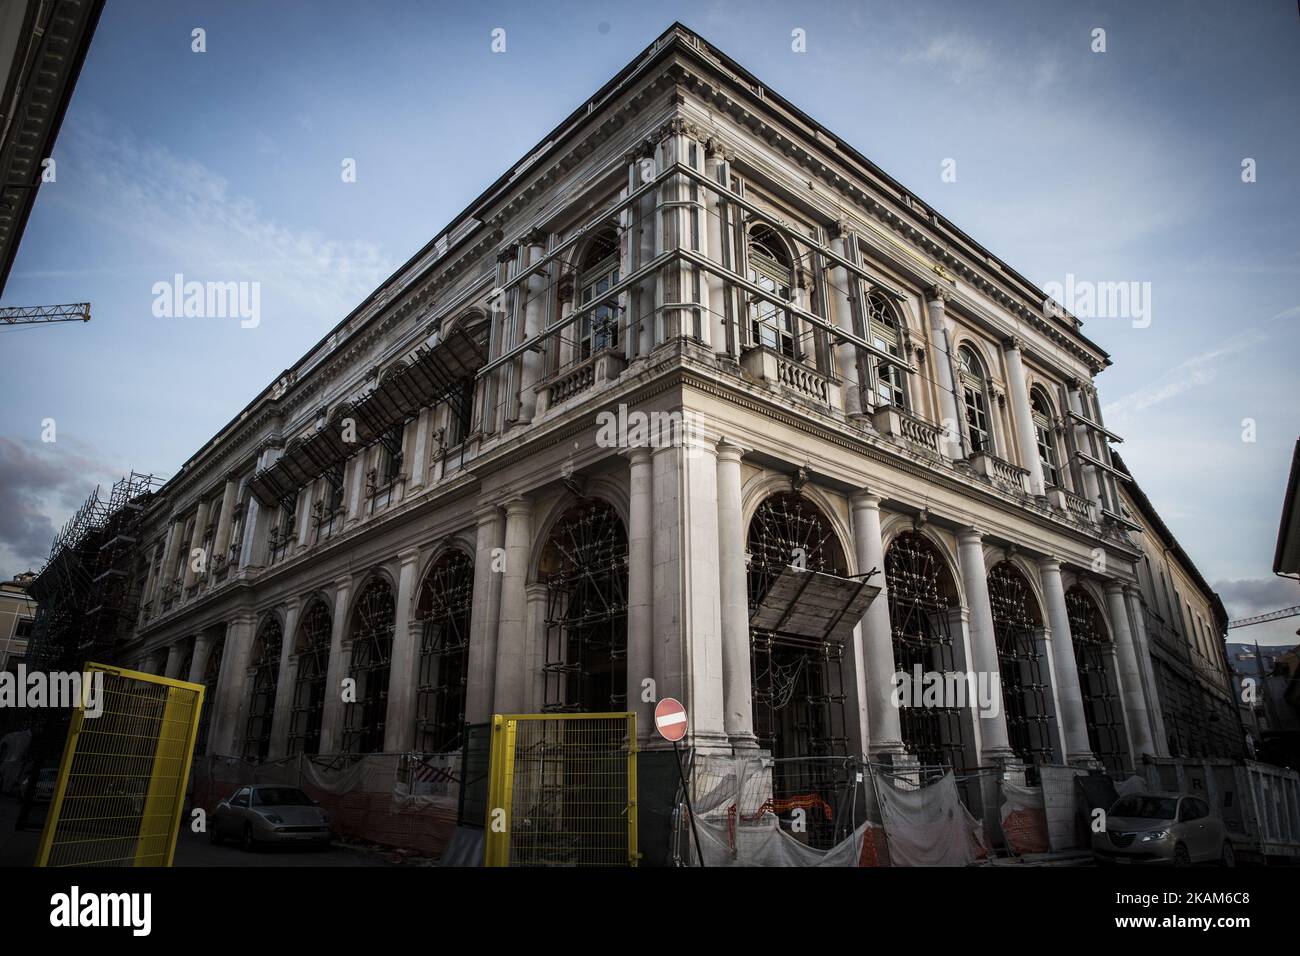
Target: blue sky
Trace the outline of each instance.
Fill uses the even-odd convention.
[[[1300,18],[1293,0],[1210,3],[648,3],[210,2],[110,0],[56,145],[57,181],[42,187],[2,304],[92,301],[92,323],[0,330],[0,574],[40,565],[56,528],[93,487],[133,468],[169,476],[243,405],[676,18],[683,21],[867,156],[1032,281],[1150,282],[1151,325],[1095,318],[1084,329],[1116,362],[1098,381],[1110,426],[1124,436],[1124,459],[1234,616],[1300,602],[1300,588],[1269,571],[1292,446],[1300,430],[1296,361],[1300,339],[1300,130],[1293,101],[1300,84]],[[152,286],[178,273],[191,280],[261,282],[261,324],[242,329],[237,319],[154,318]],[[1294,642],[1295,620],[1234,632],[1234,638]],[[1257,182],[1241,182],[1241,161],[1255,159]],[[191,52],[194,28],[206,30],[207,53]],[[506,52],[491,52],[492,29],[506,30]],[[1093,29],[1106,30],[1106,53],[1091,52]],[[342,182],[343,159],[356,159],[357,182]],[[45,418],[56,420],[57,442],[40,441]],[[807,52],[791,51],[793,29],[806,31]],[[956,160],[956,182],[941,181],[943,160]],[[1242,441],[1243,419],[1254,420],[1255,442]]]

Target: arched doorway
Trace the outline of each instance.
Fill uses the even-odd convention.
[[[955,582],[938,548],[921,534],[910,530],[895,537],[886,554],[885,565],[895,669],[910,677],[931,672],[946,674],[961,671],[951,620],[959,605]],[[905,698],[899,707],[900,730],[904,749],[926,767],[959,768],[966,765],[966,715],[956,706],[911,706]]]
[[[266,760],[269,750],[283,643],[283,628],[277,616],[273,615],[266,619],[258,630],[254,643],[251,667],[253,673],[250,703],[243,750],[244,759],[260,762]]]
[[[289,738],[289,754],[318,754],[319,750],[332,630],[332,615],[327,604],[322,599],[315,599],[308,606],[299,626],[295,647],[297,664]]]
[[[612,506],[599,499],[587,499],[571,507],[554,525],[540,558],[539,577],[547,588],[543,709],[549,712],[600,712],[625,710],[627,702],[626,667],[627,639],[627,536],[624,524]]]
[[[355,699],[345,705],[342,736],[342,751],[354,755],[383,752],[387,702],[395,621],[395,601],[391,586],[385,578],[374,577],[362,588],[352,615],[350,634],[352,645],[351,663],[348,676],[355,681]]]
[[[833,845],[842,835],[849,819],[852,782],[845,759],[850,751],[843,676],[844,646],[832,637],[814,638],[750,627],[752,701],[754,730],[760,746],[772,754],[772,795],[778,806],[793,800],[806,811],[806,842],[819,848]],[[812,501],[793,491],[771,495],[760,503],[748,527],[747,544],[750,560],[748,575],[749,612],[752,618],[779,577],[792,566],[802,573],[816,572],[843,577],[848,573],[846,560],[829,518]]]
[[[1049,683],[1038,640],[1042,629],[1042,613],[1022,572],[1012,562],[1004,561],[994,566],[986,577],[998,654],[1003,705],[1010,746],[1021,761],[1035,766],[1051,762],[1053,729],[1048,699]]]
[[[424,753],[440,753],[458,749],[462,745],[473,586],[473,559],[463,551],[454,549],[444,553],[431,565],[422,582],[416,616],[421,628],[421,638],[416,705],[416,749]]]
[[[1126,767],[1128,750],[1121,702],[1113,672],[1113,648],[1100,608],[1086,589],[1076,584],[1064,594],[1090,747],[1094,755],[1108,770],[1121,771]]]

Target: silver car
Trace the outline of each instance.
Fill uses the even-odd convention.
[[[220,844],[226,839],[237,840],[247,851],[264,844],[305,845],[327,845],[332,841],[328,814],[300,788],[269,784],[244,786],[218,805],[209,822],[208,830],[210,842]]]
[[[1106,816],[1104,832],[1091,835],[1094,858],[1100,863],[1190,865],[1194,863],[1213,862],[1228,866],[1235,866],[1235,855],[1222,823],[1203,798],[1180,793],[1153,792],[1124,795],[1110,809]]]

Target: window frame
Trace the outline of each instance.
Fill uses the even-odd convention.
[[[958,347],[958,379],[962,388],[963,417],[971,454],[995,454],[992,426],[991,403],[989,399],[988,376],[981,358],[970,344],[964,343]],[[983,420],[980,424],[972,419],[977,417]],[[973,362],[975,370],[970,367]],[[966,361],[967,355],[971,361]]]

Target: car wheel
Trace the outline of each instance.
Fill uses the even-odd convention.
[[[1235,852],[1230,842],[1225,841],[1221,851],[1220,864],[1225,867],[1235,867],[1236,863]]]
[[[1175,846],[1173,861],[1173,865],[1177,867],[1186,867],[1191,865],[1191,860],[1189,852],[1184,844],[1180,843]]]
[[[256,850],[256,845],[251,824],[246,823],[243,829],[241,847],[246,851],[250,852]]]

